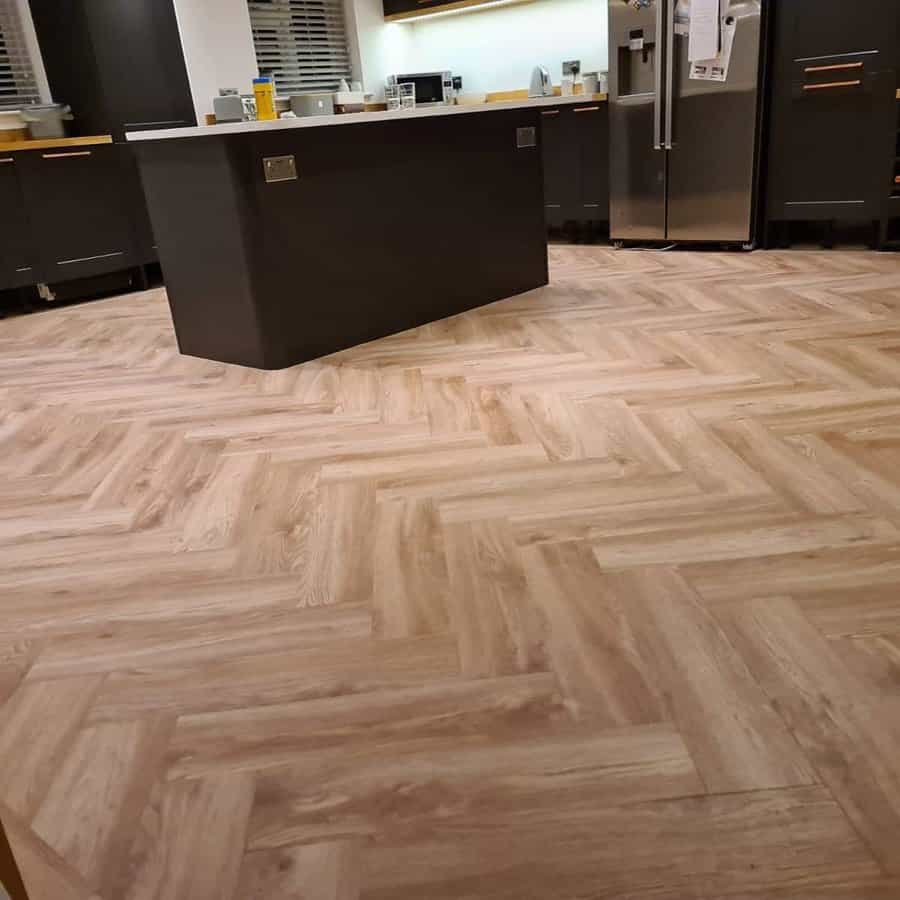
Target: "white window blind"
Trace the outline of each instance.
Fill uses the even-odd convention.
[[[342,0],[248,0],[255,49],[260,75],[274,75],[277,94],[335,90],[341,78],[350,78],[351,70]]]
[[[22,27],[16,0],[0,0],[0,108],[15,108],[40,101],[40,95]]]

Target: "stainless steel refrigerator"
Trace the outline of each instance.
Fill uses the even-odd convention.
[[[609,0],[610,204],[610,236],[615,241],[706,241],[750,244],[757,149],[761,23],[761,0],[719,0],[718,63],[725,61],[726,44],[730,44],[725,80],[705,80],[703,76],[723,78],[723,72],[692,68],[688,58],[691,8],[690,0]]]

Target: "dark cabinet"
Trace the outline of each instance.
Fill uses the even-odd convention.
[[[882,214],[895,148],[895,110],[897,4],[876,0],[795,0],[791,3],[774,4],[774,42],[771,83],[771,113],[768,154],[767,216],[768,222],[804,220],[878,220]]]
[[[456,0],[383,0],[383,8],[385,20],[390,20],[394,18],[407,18],[414,14],[457,5]]]
[[[32,13],[53,98],[71,105],[75,118],[72,134],[111,134],[118,141],[129,131],[197,124],[172,0],[35,0],[31,0]]]
[[[0,152],[0,290],[22,286],[34,282],[34,268],[37,261],[31,234],[31,227],[23,194],[18,162],[15,156]]]
[[[576,208],[578,192],[576,170],[579,158],[574,139],[574,118],[561,108],[541,110],[541,127],[545,214],[548,227],[560,227],[567,221],[573,219]]]
[[[132,188],[124,162],[132,160],[129,148],[115,145],[102,145],[20,153],[16,164],[20,171],[20,181],[36,240],[38,277],[30,280],[52,283],[100,274],[130,267],[140,262],[135,249],[135,228],[130,200]]]
[[[609,221],[609,150],[608,107],[604,102],[586,102],[550,108],[541,111],[542,149],[546,222],[549,227],[559,227],[570,221]]]
[[[578,154],[579,200],[582,219],[609,221],[609,149],[608,106],[604,103],[593,103],[582,106],[578,105],[571,108],[575,124],[575,137]]]

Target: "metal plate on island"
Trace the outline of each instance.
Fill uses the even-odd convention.
[[[263,159],[264,167],[265,179],[267,183],[273,183],[289,181],[294,181],[298,179],[294,154],[285,156],[269,157]]]

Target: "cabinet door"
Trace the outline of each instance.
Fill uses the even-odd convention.
[[[881,213],[894,150],[893,133],[896,119],[893,35],[897,27],[897,5],[876,0],[859,0],[851,5],[837,0],[799,0],[775,6],[775,31],[768,161],[767,211],[769,220],[874,219]]]
[[[134,151],[135,143],[119,146],[123,175],[128,195],[128,201],[133,232],[136,263],[141,265],[158,261],[158,249],[150,218],[142,183]]]
[[[775,4],[776,14],[780,20],[777,27],[789,43],[793,58],[802,58],[876,50],[891,58],[896,51],[893,42],[896,26],[897,9],[895,3],[884,0],[854,0],[850,3],[845,0],[791,0],[791,2]]]
[[[28,0],[52,97],[57,101],[70,105],[74,120],[66,124],[69,135],[92,135],[109,133],[112,129],[104,85],[97,67],[97,60],[93,51],[86,4],[81,0]]]
[[[197,124],[173,3],[168,0],[93,0],[87,5],[93,50],[113,124],[113,132],[118,138],[122,132]]]
[[[15,155],[0,153],[0,290],[25,285],[39,280],[35,270],[36,262],[29,221],[19,178],[19,167]]]
[[[574,133],[578,156],[578,192],[579,218],[586,220],[609,221],[609,151],[608,108],[605,103],[595,102],[573,107]]]
[[[544,184],[545,217],[548,227],[559,227],[569,220],[579,218],[580,212],[578,201],[578,181],[579,153],[575,137],[574,120],[570,110],[563,107],[541,110],[541,142]]]
[[[40,235],[39,256],[44,280],[52,283],[126,268],[135,264],[129,206],[130,193],[123,177],[120,154],[123,148],[115,146],[94,147],[31,152],[22,163],[24,193],[36,233]]]

